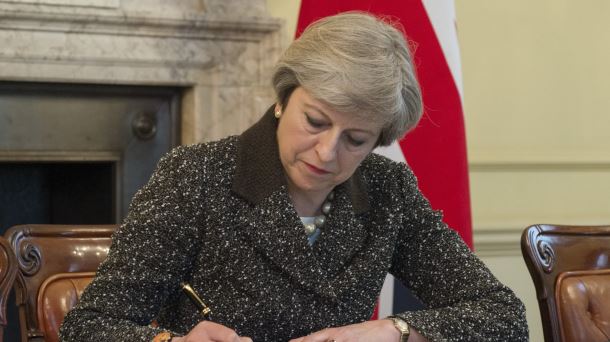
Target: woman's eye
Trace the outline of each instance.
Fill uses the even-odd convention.
[[[352,145],[357,147],[362,145],[367,141],[363,140],[354,138],[350,136],[347,136],[348,142]]]
[[[324,126],[324,122],[318,121],[312,118],[308,115],[306,115],[306,119],[309,125],[315,128],[320,128]]]

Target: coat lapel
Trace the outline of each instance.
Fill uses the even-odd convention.
[[[335,277],[345,268],[355,254],[361,249],[364,244],[368,234],[363,222],[359,216],[363,214],[364,209],[355,204],[351,199],[352,191],[352,185],[348,182],[336,187],[335,191],[336,197],[333,203],[333,208],[327,218],[327,222],[322,228],[322,233],[318,241],[314,245],[314,250],[317,258],[323,269],[327,271],[330,276]]]
[[[285,190],[281,189],[268,197],[252,208],[247,216],[248,222],[248,228],[245,232],[253,246],[292,279],[307,290],[328,298],[337,298],[326,273],[320,266],[311,248],[307,243],[302,224],[291,203]]]

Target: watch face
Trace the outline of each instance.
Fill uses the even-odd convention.
[[[404,333],[409,331],[409,327],[407,323],[399,319],[398,319],[396,323],[400,330]]]
[[[408,337],[409,337],[410,331],[409,327],[407,323],[401,319],[397,317],[393,317],[392,320],[396,328],[401,334],[401,341],[407,341]]]

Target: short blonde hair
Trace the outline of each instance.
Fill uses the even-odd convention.
[[[381,120],[383,127],[377,145],[386,146],[399,139],[418,123],[422,113],[422,104],[421,93],[412,63],[412,58],[403,33],[396,25],[383,18],[379,18],[365,12],[347,12],[320,19],[309,26],[298,39],[291,44],[276,65],[272,80],[277,99],[284,109],[292,93],[299,85],[307,90],[314,98],[325,103],[335,110],[353,114],[372,120]]]

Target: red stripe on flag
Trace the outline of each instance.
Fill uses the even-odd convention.
[[[441,209],[444,213],[444,220],[449,226],[458,231],[466,243],[472,247],[472,233],[468,170],[465,131],[461,100],[452,75],[439,42],[421,1],[407,1],[411,6],[400,19],[408,36],[418,44],[415,53],[418,77],[421,85],[424,105],[424,115],[417,128],[401,140],[400,144],[407,160],[412,167],[420,182],[420,188],[435,209]]]
[[[338,0],[332,1],[302,0],[300,14],[297,27],[297,37],[311,22],[323,17],[351,10],[361,10],[380,15],[386,15],[397,19],[404,27],[409,39],[415,43],[414,60],[422,90],[425,110],[424,115],[417,128],[403,139],[400,144],[406,159],[418,177],[421,190],[430,201],[433,208],[443,210],[445,222],[459,233],[468,245],[472,247],[472,234],[465,133],[461,100],[451,73],[426,11],[421,0],[386,1],[378,0]]]

